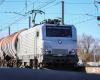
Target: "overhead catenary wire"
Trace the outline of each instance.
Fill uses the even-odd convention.
[[[48,6],[56,1],[57,0],[51,0],[53,1],[45,2],[47,3],[42,6],[41,5],[35,8],[38,8],[36,9],[42,10],[43,8],[47,8],[52,7],[60,3],[61,2],[57,2],[57,3],[50,6]],[[44,15],[44,20],[45,18],[45,13]]]
[[[26,13],[33,12],[31,14],[33,15],[34,12],[32,11],[37,11],[41,12],[41,10],[39,9],[43,8],[52,3],[57,0],[54,0],[47,3],[47,4],[41,7],[37,10],[34,10],[34,9],[30,11],[29,11]],[[34,18],[36,16],[36,12],[35,14]],[[42,12],[44,13],[43,10]],[[35,21],[35,20],[34,19],[34,21]]]
[[[0,3],[0,7],[5,1],[5,0],[1,0]]]
[[[13,26],[11,25],[15,24],[23,19],[22,17],[22,19],[20,18],[16,20],[7,26],[3,28],[2,29],[2,30],[9,27],[9,26]],[[19,13],[15,12],[3,12],[6,13],[13,13],[24,16],[25,17],[27,15],[23,15]],[[52,2],[48,3],[45,5],[40,8],[43,8],[52,3],[57,0],[53,0]],[[34,2],[36,2],[35,0]],[[2,11],[1,13],[3,13]]]
[[[15,2],[19,2],[17,3],[24,2],[25,2],[25,0],[21,1],[23,0],[19,1],[11,0],[12,1],[8,0],[4,1],[7,2],[11,2],[9,3],[13,2],[11,3]],[[28,2],[33,2],[30,0],[28,0]]]
[[[25,5],[26,11],[24,12],[27,12],[27,0],[25,0]]]
[[[51,5],[51,6],[46,7],[45,9],[55,6],[56,6],[62,2],[56,2],[56,3]]]
[[[57,0],[53,0],[51,1],[50,1],[46,4],[42,6],[39,6],[36,8],[41,9],[51,4]]]
[[[98,7],[96,3],[97,3],[96,0],[94,0],[94,5],[97,10],[98,13]]]
[[[78,5],[88,5],[89,4],[89,5],[94,3],[79,3],[68,2],[64,1],[64,3],[68,4],[71,5],[69,4],[75,5],[73,4]]]
[[[23,16],[24,16],[26,15],[19,13],[21,12],[12,12],[8,11],[10,12],[0,12],[0,13],[11,14],[15,14]]]
[[[5,13],[9,14],[9,13],[21,15],[22,16],[11,23],[4,27],[2,27],[2,29],[0,31],[7,29],[8,29],[8,27],[13,25],[16,24],[21,21],[26,17],[28,16],[26,15],[24,15],[20,13],[21,12],[26,8],[22,9],[20,12],[16,13],[18,12],[0,12],[1,13]],[[13,17],[16,18],[18,17]],[[5,22],[5,24],[6,24],[6,23]]]
[[[80,2],[82,3],[78,2],[73,3],[75,2],[73,2],[63,1],[67,4],[92,4],[94,3],[90,3],[84,2],[86,3],[82,2],[84,3]],[[4,2],[11,2],[9,3],[13,2],[12,3],[16,2],[20,3],[21,2],[25,2],[25,0],[16,0],[18,1],[12,0],[7,0]],[[39,1],[39,3],[48,3],[48,1]],[[29,0],[26,1],[29,2],[35,2],[35,1]],[[37,2],[37,0],[36,1]]]
[[[3,30],[8,29],[8,27],[13,25],[25,19],[27,16],[22,17],[24,16],[21,17],[17,19],[13,22],[9,24],[9,25],[2,28],[2,30],[5,29]]]
[[[11,13],[21,15],[23,17],[18,18],[18,19],[11,23],[7,26],[4,27],[0,30],[8,29],[8,27],[18,23],[19,22],[23,20],[25,20],[23,19],[29,15],[30,14],[26,14],[27,12],[24,14],[19,13],[22,12],[22,11],[18,12],[0,12],[1,13]],[[22,10],[25,10],[26,8],[26,3],[25,6]],[[35,0],[34,3],[37,1],[38,0]],[[25,1],[24,0],[24,2],[25,2]],[[33,2],[32,1],[32,3],[33,3]],[[28,5],[27,6],[28,8]]]
[[[84,13],[86,14],[78,13],[71,13],[65,12],[65,14],[69,15],[73,15],[82,16],[86,16],[97,17],[97,15],[93,14]],[[56,13],[58,12],[47,12],[44,14],[61,14],[61,12]]]
[[[75,25],[76,25],[86,22],[91,21],[96,19],[94,18],[89,18],[91,19],[82,20],[84,21],[76,22]]]
[[[45,3],[45,5],[42,5],[42,6],[41,5],[37,7],[39,9],[48,8],[56,5],[59,4],[60,2],[58,2],[52,5],[49,5],[55,2],[56,0],[53,0],[48,2],[42,2],[41,0],[39,3]],[[66,4],[93,4],[93,3],[70,3],[70,2],[65,1]],[[33,5],[33,3],[37,2],[37,0],[32,2],[30,0],[27,0],[27,2],[31,2],[31,5]],[[6,2],[25,2],[25,0],[24,1],[6,1]],[[27,9],[30,5],[27,5]],[[72,14],[72,15],[78,15],[78,14]],[[26,7],[24,8],[25,11]],[[17,14],[17,12],[15,14]],[[15,22],[14,24],[16,24]],[[16,20],[15,20],[16,21]],[[20,20],[21,21],[21,20]],[[13,22],[12,23],[13,23]],[[13,25],[13,24],[12,25]]]
[[[26,9],[26,2],[25,4],[25,6],[21,11],[17,12],[10,11],[0,12],[1,13],[7,13],[7,14],[11,13],[20,15],[26,17],[28,15],[22,14],[21,13],[22,11]],[[5,1],[8,2],[24,2],[26,1]],[[36,2],[38,0],[33,1]],[[30,0],[28,0],[28,1],[29,1]],[[32,3],[33,3],[33,2],[32,1]],[[27,6],[28,8],[28,5]],[[21,16],[21,18],[22,18],[22,17]],[[20,19],[20,18],[19,17],[19,19]],[[16,20],[15,19],[15,21],[16,21]]]

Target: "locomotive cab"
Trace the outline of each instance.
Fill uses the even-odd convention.
[[[60,66],[73,66],[77,65],[78,60],[77,53],[77,41],[76,30],[74,26],[72,25],[63,25],[51,24],[48,24],[44,25],[42,30],[43,32],[43,36],[42,40],[43,46],[42,50],[43,54],[43,64],[46,66],[57,66],[55,67]]]

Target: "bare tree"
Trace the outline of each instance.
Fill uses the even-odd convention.
[[[98,41],[91,36],[89,36],[85,34],[82,35],[82,36],[78,38],[78,53],[80,58],[86,61],[90,61],[93,60],[93,54],[96,54],[96,50],[98,47]]]

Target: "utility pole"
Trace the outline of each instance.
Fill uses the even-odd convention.
[[[96,51],[95,49],[94,51],[94,56],[93,54],[94,60],[95,63],[96,61],[96,53],[95,55]]]
[[[30,15],[29,17],[29,27],[30,29],[32,25],[30,24],[32,24],[32,20]],[[34,9],[34,2],[33,4],[33,11]],[[33,17],[33,12],[32,14],[32,19]],[[28,0],[26,0],[26,1],[27,1]]]
[[[9,36],[10,34],[10,25],[8,28]]]
[[[27,0],[25,2],[25,7],[26,9],[25,14],[27,11]]]
[[[62,24],[64,24],[64,1],[63,0],[61,1],[62,5]]]
[[[31,16],[29,16],[29,28],[31,28]]]

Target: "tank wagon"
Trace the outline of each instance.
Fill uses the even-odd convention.
[[[1,58],[2,57],[5,57],[2,59],[5,59],[7,61],[14,60],[16,62],[17,66],[21,64],[27,65],[33,67],[35,59],[39,60],[38,61],[38,65],[41,66],[45,67],[54,66],[72,66],[72,67],[76,66],[78,61],[77,52],[77,35],[76,28],[72,25],[48,24],[39,24],[41,25],[36,25],[36,26],[26,30],[26,29],[15,33],[11,35],[0,40],[0,54],[2,54]]]
[[[0,52],[1,54],[0,55],[3,55],[1,57],[1,61],[3,61],[3,65],[4,67],[6,63],[7,65],[7,63],[11,66],[10,62],[11,64],[12,62],[12,66],[16,65],[17,59],[17,38],[20,33],[25,30],[27,29],[24,29],[18,32],[13,33],[13,34],[6,37],[0,40]]]

